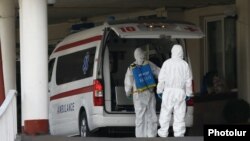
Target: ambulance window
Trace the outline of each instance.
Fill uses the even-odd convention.
[[[93,74],[93,69],[95,54],[96,48],[92,48],[88,49],[65,55],[58,58],[56,78],[56,82],[58,85],[82,79],[89,77],[91,77]]]
[[[49,62],[49,67],[48,65],[49,70],[48,75],[48,80],[50,83],[53,70],[53,67],[55,62],[55,58],[51,59]]]

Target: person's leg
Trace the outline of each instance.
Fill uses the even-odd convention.
[[[167,137],[169,132],[168,129],[169,131],[169,124],[171,119],[172,107],[171,100],[170,102],[169,96],[166,96],[166,94],[163,94],[162,101],[161,109],[160,114],[159,121],[160,125],[160,129],[158,131],[158,135],[161,137]]]
[[[186,105],[185,100],[183,100],[181,101],[176,103],[176,105],[174,107],[174,119],[173,126],[174,136],[177,137],[183,137],[186,131],[185,123]]]
[[[157,122],[156,107],[156,100],[154,95],[152,93],[152,96],[149,101],[149,103],[147,107],[146,122],[147,120],[147,136],[150,137],[156,137],[157,135]]]
[[[146,129],[145,123],[145,119],[146,105],[142,104],[140,101],[136,101],[136,103],[134,100],[134,105],[136,117],[135,122],[135,128],[136,126],[135,133],[136,137],[146,137],[145,131]]]

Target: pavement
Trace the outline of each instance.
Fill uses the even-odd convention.
[[[107,137],[88,137],[84,138],[78,137],[74,137],[56,136],[46,135],[32,136],[22,135],[18,135],[16,141],[101,141],[99,140],[104,141],[202,141],[205,139],[201,136],[181,137],[172,137],[162,138],[158,137],[154,138],[138,138],[132,137],[126,138],[128,137],[123,138],[115,137],[117,138]]]

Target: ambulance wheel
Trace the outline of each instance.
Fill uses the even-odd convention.
[[[83,111],[80,116],[79,125],[79,132],[81,137],[86,137],[90,135],[89,129],[88,125],[87,118],[85,111]]]

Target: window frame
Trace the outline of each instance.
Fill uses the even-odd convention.
[[[95,59],[97,48],[98,47],[94,46],[92,47],[91,47],[87,49],[79,50],[68,54],[64,54],[64,55],[58,57],[57,59],[56,72],[56,76],[55,81],[57,85],[62,85],[67,83],[71,83],[72,82],[77,81],[91,77],[93,77],[94,69],[94,65]],[[88,61],[90,62],[94,62],[91,64],[91,63],[87,65],[90,65],[89,68],[92,67],[90,72],[84,76],[78,78],[76,77],[69,79],[62,81],[62,73],[60,73],[60,70],[62,69],[59,68],[61,64],[59,63],[61,63],[61,59],[65,59],[65,57],[70,57],[68,56],[72,57],[76,55],[77,54],[83,55],[87,53],[89,50],[92,54],[93,53],[95,54],[91,56],[92,58],[93,59]],[[82,63],[80,67],[79,65],[79,69],[81,67],[82,69],[83,65],[82,67],[83,64]],[[67,68],[72,68],[68,66]]]
[[[221,66],[219,76],[220,77],[223,79],[226,84],[226,87],[230,89],[234,89],[237,88],[237,71],[233,74],[234,76],[229,78],[228,73],[230,73],[227,69],[228,63],[236,67],[237,67],[237,62],[236,64],[232,63],[235,62],[237,58],[236,59],[237,56],[234,57],[235,61],[231,62],[228,62],[227,58],[228,52],[228,44],[225,42],[228,40],[226,34],[228,29],[225,28],[228,27],[224,24],[227,24],[227,18],[235,18],[233,17],[227,17],[224,15],[217,15],[215,16],[208,16],[203,18],[203,25],[205,33],[204,44],[203,55],[202,60],[203,58],[203,65],[200,66],[203,67],[203,75],[204,77],[206,73],[213,70],[215,68],[209,68],[209,56],[209,43],[208,34],[209,36],[208,30],[208,26],[209,22],[220,22],[221,30],[221,39],[219,45],[221,45],[221,58],[222,62],[220,66]],[[233,48],[229,48],[232,49],[237,48],[235,43],[235,45]],[[236,29],[235,28],[235,32],[232,32],[232,34],[235,33],[236,31]],[[236,41],[236,36],[238,35],[235,35],[235,39]],[[216,68],[218,72],[218,67],[216,67]],[[236,25],[236,21],[235,19],[235,23]],[[235,41],[231,42],[234,43]],[[228,85],[230,83],[230,86]],[[232,83],[229,82],[234,82]]]
[[[222,63],[223,69],[222,67],[223,78],[225,75],[225,37],[224,32],[225,34],[224,24],[224,20],[225,16],[221,16],[223,15],[219,16],[213,16],[205,17],[204,20],[205,37],[204,48],[204,53],[203,51],[204,57],[204,61],[203,65],[204,63],[203,69],[204,67],[204,71],[203,75],[204,74],[209,71],[209,49],[208,44],[209,42],[207,36],[208,38],[208,30],[207,32],[208,27],[208,23],[211,22],[221,21],[221,27],[222,31],[221,36],[222,41],[221,39],[222,51],[223,49],[222,54]]]

